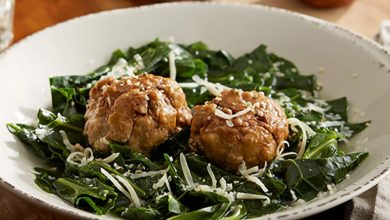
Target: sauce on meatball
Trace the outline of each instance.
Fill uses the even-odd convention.
[[[87,108],[85,115],[86,122],[84,132],[87,136],[89,142],[95,150],[103,152],[108,152],[108,143],[112,141],[126,143],[132,148],[146,155],[150,153],[153,148],[164,142],[169,136],[185,127],[190,125],[192,116],[191,111],[188,107],[183,90],[174,80],[150,74],[144,74],[132,77],[123,77],[119,79],[108,77],[101,80],[90,90]]]
[[[277,146],[283,142],[288,136],[288,125],[287,118],[283,109],[273,100],[265,96],[262,92],[250,91],[233,90],[224,90],[221,95],[207,102],[203,105],[198,105],[193,108],[193,118],[191,126],[191,131],[190,146],[195,151],[204,154],[208,159],[230,171],[237,171],[241,163],[245,162],[248,167],[259,165],[265,162],[273,159],[276,155]]]

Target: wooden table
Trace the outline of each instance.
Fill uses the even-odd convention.
[[[33,0],[16,0],[15,13],[14,32],[15,34],[14,43],[33,33],[47,27],[74,17],[80,16],[100,11],[126,7],[131,7],[155,3],[160,3],[166,1],[140,0]],[[241,0],[237,1],[229,0],[225,0],[225,2],[238,2],[256,4],[260,4],[282,8],[295,11],[327,20],[365,36],[371,38],[377,33],[380,22],[384,19],[390,19],[390,0],[357,0],[350,6],[333,9],[317,9],[311,8],[303,4],[296,0]],[[4,189],[0,189],[0,219],[76,219],[53,211],[42,208],[22,198],[18,198]],[[349,202],[333,209],[310,218],[311,219],[328,219],[332,217],[335,219],[344,219],[344,209],[348,208]]]

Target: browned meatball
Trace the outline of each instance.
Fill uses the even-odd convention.
[[[91,89],[85,116],[86,120],[84,131],[88,138],[89,143],[98,151],[107,152],[108,150],[107,144],[112,141],[128,143],[130,147],[142,153],[148,155],[152,149],[163,142],[171,135],[186,126],[190,125],[192,116],[191,111],[187,106],[184,92],[176,82],[170,79],[149,74],[145,74],[133,77],[123,77],[119,79],[108,77],[101,80]]]
[[[202,153],[210,160],[230,171],[236,171],[241,163],[245,161],[246,165],[250,167],[261,164],[266,161],[272,160],[276,155],[276,149],[278,145],[288,137],[288,125],[286,116],[283,109],[274,101],[260,92],[253,91],[249,92],[245,92],[238,90],[224,90],[220,96],[202,105],[195,106],[191,129],[191,138],[190,142],[193,149],[198,152]],[[228,120],[225,115],[217,111],[223,111],[226,115],[238,114],[233,118]]]

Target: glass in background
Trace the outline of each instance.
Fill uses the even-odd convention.
[[[0,0],[0,51],[4,50],[6,48],[11,44],[13,37],[13,24],[14,4],[14,0]]]

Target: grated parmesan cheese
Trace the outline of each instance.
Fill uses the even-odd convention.
[[[259,168],[258,166],[256,166],[252,167],[252,168],[240,171],[241,175],[245,176],[246,175],[250,175],[250,174],[258,172]]]
[[[182,168],[185,179],[187,183],[190,187],[194,187],[195,186],[189,169],[186,159],[183,153],[180,153],[180,164]]]
[[[291,155],[296,155],[298,154],[294,152],[290,152],[284,153],[283,152],[285,148],[283,147],[282,149],[282,145],[286,144],[289,148],[289,143],[286,141],[282,141],[277,147],[276,151],[276,155],[275,160],[279,160],[283,159],[283,157]]]
[[[325,128],[330,127],[341,126],[342,126],[346,123],[343,121],[327,121],[323,122],[320,122],[320,125],[318,126]]]
[[[132,202],[134,203],[135,207],[141,207],[141,203],[139,198],[136,192],[133,187],[127,180],[122,177],[118,175],[116,175],[116,178],[125,186],[128,191]]]
[[[69,154],[66,160],[69,163],[73,165],[75,165],[79,167],[83,166],[90,162],[94,160],[93,152],[91,148],[85,148],[83,152],[80,152],[76,151]]]
[[[165,173],[160,180],[156,183],[154,183],[152,187],[154,188],[152,189],[156,189],[155,190],[164,186],[165,184],[165,179],[167,178],[166,173]]]
[[[222,91],[225,90],[230,90],[231,88],[225,86],[219,83],[214,83],[216,84],[206,81],[208,80],[201,79],[198,75],[194,75],[192,78],[194,82],[195,82],[202,86],[206,87],[209,92],[213,95],[216,96],[220,96]]]
[[[106,163],[110,163],[114,161],[120,154],[121,153],[112,153],[111,155],[103,159],[99,158],[98,160]]]
[[[116,64],[111,68],[111,72],[106,75],[108,76],[112,76],[116,78],[118,78],[122,76],[127,74],[127,69],[128,63],[125,59],[121,58],[119,58]]]
[[[268,192],[268,190],[265,185],[264,185],[260,179],[254,176],[250,175],[251,173],[259,171],[257,166],[255,167],[250,168],[249,171],[246,169],[246,165],[244,160],[241,165],[239,167],[239,172],[243,177],[249,181],[254,183],[258,185],[264,192]]]
[[[267,161],[265,161],[264,167],[260,169],[259,170],[257,174],[261,177],[266,171],[267,167]]]
[[[179,85],[179,86],[183,88],[195,88],[199,86],[199,84],[194,82],[182,82],[177,84]]]
[[[234,122],[233,124],[232,120],[226,120],[226,122],[227,126],[232,127],[234,127]]]
[[[73,152],[69,154],[66,160],[69,163],[73,165],[79,166],[83,166],[81,164],[74,161],[76,157],[79,157],[79,160],[85,155],[81,152]]]
[[[298,199],[295,192],[296,191],[290,190],[290,193],[292,197],[293,201],[297,201]]]
[[[262,195],[247,193],[242,193],[240,192],[236,194],[237,199],[243,199],[241,200],[250,199],[256,199],[265,200],[264,204],[266,205],[270,204],[271,201],[270,201],[269,197]]]
[[[230,120],[236,117],[238,117],[244,115],[249,112],[250,112],[252,108],[249,106],[243,110],[231,115],[229,114],[227,114],[219,109],[215,109],[215,115],[221,118],[228,120]]]
[[[85,148],[84,151],[84,156],[82,157],[80,162],[84,165],[94,160],[93,152],[91,148]]]
[[[298,126],[302,131],[302,139],[299,144],[299,151],[296,158],[299,159],[302,157],[305,150],[307,138],[308,135],[310,137],[315,135],[317,133],[311,129],[308,125],[296,118],[288,118],[288,123],[290,126],[292,131],[297,132],[296,126]]]
[[[209,174],[212,181],[212,185],[213,187],[217,187],[217,181],[213,172],[211,168],[211,164],[209,163],[208,162],[207,169],[207,170]]]
[[[137,179],[147,177],[153,177],[157,175],[165,174],[169,169],[170,168],[167,168],[163,170],[154,171],[142,172],[138,173],[130,174],[130,177],[133,179]]]
[[[307,103],[305,107],[302,108],[302,111],[306,112],[310,111],[314,111],[320,113],[320,114],[324,114],[327,111],[331,109],[331,106],[327,106],[326,108],[323,108],[319,106],[312,103]]]
[[[168,55],[169,67],[170,73],[170,77],[172,80],[176,80],[176,72],[175,59],[175,55],[174,50],[171,50]]]
[[[231,191],[233,189],[233,185],[234,184],[230,183],[226,185],[226,191]]]
[[[165,176],[164,181],[170,194],[172,194],[172,193],[169,182],[170,180],[168,176],[168,178],[166,177]]]
[[[67,135],[65,132],[66,131],[60,130],[59,133],[61,134],[63,141],[63,143],[70,152],[74,152],[74,145],[71,144]]]
[[[211,187],[207,185],[198,185],[193,189],[196,191],[208,192],[212,192],[225,197],[231,202],[235,201],[234,200],[234,197],[232,192],[230,193],[228,193],[224,190],[220,188],[217,188]]]
[[[132,57],[134,58],[136,62],[136,66],[134,67],[136,70],[140,70],[145,68],[142,57],[141,58],[140,54],[136,54]]]
[[[117,170],[124,169],[124,168],[116,163],[113,164],[115,169]]]
[[[259,186],[260,186],[260,187],[264,192],[268,192],[268,190],[262,181],[258,178],[254,176],[248,175],[244,177],[249,181],[254,183]]]
[[[102,174],[108,178],[120,192],[122,192],[131,202],[132,200],[132,198],[129,192],[127,192],[115,178],[104,169],[102,167],[100,170]]]
[[[330,112],[329,114],[328,112],[325,116],[329,119],[332,120],[336,120],[334,121],[342,119],[340,115],[339,114],[335,114]]]
[[[222,177],[219,181],[220,185],[222,190],[226,191],[227,187],[227,185],[226,180]]]

